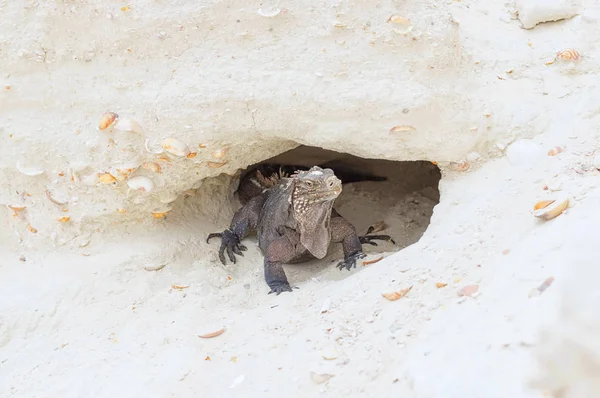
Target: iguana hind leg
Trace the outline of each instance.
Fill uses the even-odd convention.
[[[341,243],[344,251],[344,260],[338,263],[337,267],[341,270],[345,269],[349,270],[354,267],[356,267],[356,261],[367,256],[362,251],[362,246],[361,241],[357,235],[354,226],[338,214],[336,212],[336,217],[332,216],[330,225],[331,231],[332,242]]]
[[[247,250],[246,246],[241,244],[241,240],[257,227],[258,219],[261,208],[265,198],[261,195],[251,199],[250,201],[236,212],[228,229],[220,233],[210,233],[205,241],[209,243],[210,239],[217,237],[221,237],[221,244],[219,250],[219,258],[223,265],[226,265],[225,256],[226,251],[231,262],[235,264],[236,260],[235,254],[243,256],[243,251]]]
[[[296,247],[292,242],[288,236],[284,235],[269,243],[265,254],[264,267],[265,279],[271,290],[268,294],[275,293],[278,295],[283,292],[292,292],[292,287],[290,286],[283,268],[282,264],[291,261],[297,256]]]

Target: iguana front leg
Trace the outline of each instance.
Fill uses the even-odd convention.
[[[296,247],[287,235],[283,235],[271,242],[268,246],[265,255],[264,266],[265,278],[268,285],[272,290],[268,294],[274,293],[279,294],[286,291],[292,292],[292,287],[290,286],[283,268],[282,264],[286,263],[292,260],[297,256]]]
[[[342,243],[344,254],[344,260],[340,262],[337,266],[340,270],[346,269],[349,270],[354,267],[356,267],[356,261],[367,256],[362,251],[361,241],[357,235],[354,226],[351,224],[341,216],[331,217],[331,232],[332,242],[337,243]]]
[[[241,244],[241,240],[251,232],[256,229],[261,208],[264,202],[264,198],[261,194],[260,196],[255,197],[235,213],[229,228],[221,233],[212,233],[208,235],[206,242],[209,243],[210,239],[217,237],[221,237],[221,244],[219,250],[219,258],[223,265],[226,265],[225,256],[225,250],[231,262],[235,264],[236,262],[235,254],[243,256],[242,251],[247,250],[246,246]]]

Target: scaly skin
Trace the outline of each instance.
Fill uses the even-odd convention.
[[[362,243],[377,245],[371,239],[392,239],[384,235],[361,237],[357,236],[355,228],[333,209],[333,203],[342,190],[341,181],[336,177],[331,169],[325,169],[315,166],[307,171],[299,171],[290,178],[278,178],[274,186],[253,197],[241,208],[235,214],[229,228],[221,233],[213,233],[208,236],[207,242],[214,237],[220,237],[219,259],[225,265],[225,251],[232,263],[236,262],[235,255],[242,255],[246,247],[240,243],[251,231],[257,231],[259,247],[264,256],[264,264],[265,280],[271,289],[269,293],[280,293],[292,290],[282,266],[285,263],[296,263],[324,257],[331,243],[341,243],[344,253],[344,260],[337,265],[340,270],[356,267],[356,261],[366,256],[362,251]]]

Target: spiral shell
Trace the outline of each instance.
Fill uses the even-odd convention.
[[[556,59],[560,59],[566,61],[576,61],[580,59],[581,57],[580,53],[577,50],[573,49],[567,49],[557,52],[556,57]]]
[[[107,129],[110,125],[112,125],[114,121],[118,118],[117,114],[113,112],[108,112],[104,113],[100,120],[99,127],[98,125],[99,130],[103,130]]]
[[[191,153],[189,148],[186,144],[179,140],[175,138],[170,137],[163,140],[161,144],[162,148],[168,152],[174,155],[179,156],[186,156]]]

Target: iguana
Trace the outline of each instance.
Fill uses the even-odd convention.
[[[245,204],[252,198],[260,194],[265,190],[273,186],[282,178],[288,177],[299,171],[307,171],[310,167],[295,165],[287,165],[268,163],[263,163],[250,170],[241,178],[239,186],[236,192],[241,203]],[[356,172],[334,161],[319,165],[323,169],[328,168],[332,169],[335,175],[340,179],[343,184],[366,181],[387,181],[386,177],[375,176],[364,172]]]
[[[220,237],[219,259],[225,264],[225,251],[232,263],[236,262],[235,254],[242,255],[247,248],[240,242],[252,231],[257,231],[259,247],[264,256],[264,269],[266,282],[271,289],[268,294],[292,291],[282,266],[285,263],[299,263],[316,258],[320,259],[324,258],[331,243],[342,243],[345,258],[336,266],[341,270],[356,267],[356,260],[366,257],[362,250],[362,243],[376,244],[370,240],[377,239],[392,240],[388,235],[358,236],[353,226],[333,209],[333,203],[342,191],[342,184],[331,169],[324,169],[314,166],[308,170],[301,170],[288,177],[282,177],[271,187],[253,197],[240,209],[235,213],[229,228],[220,233],[210,233],[207,238],[207,244],[213,237]]]

